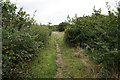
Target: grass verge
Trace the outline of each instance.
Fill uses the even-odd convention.
[[[52,34],[51,39],[49,42],[48,46],[40,51],[38,54],[38,56],[34,58],[34,59],[30,64],[29,62],[29,66],[30,70],[29,69],[30,72],[29,73],[32,78],[53,78],[56,73],[56,67],[57,69],[56,62],[56,50],[54,42],[57,37],[55,34]]]
[[[66,46],[63,40],[64,36],[62,34],[62,36],[58,41],[59,45],[61,49],[62,56],[64,64],[64,67],[62,68],[63,72],[63,75],[67,78],[83,78],[87,76],[87,74],[85,70],[85,67],[82,63],[80,58],[76,58],[74,55],[74,49],[71,48]]]

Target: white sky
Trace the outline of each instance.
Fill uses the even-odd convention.
[[[10,0],[11,2],[16,4],[18,8],[23,7],[23,11],[24,10],[29,14],[30,14],[32,18],[32,16],[35,10],[37,10],[36,14],[35,15],[35,21],[36,19],[37,23],[48,24],[48,22],[51,22],[53,25],[58,24],[61,22],[66,20],[67,19],[67,15],[71,16],[69,17],[74,17],[76,13],[78,17],[79,16],[83,16],[84,14],[86,15],[90,15],[92,14],[94,5],[95,5],[96,9],[102,8],[101,9],[103,14],[107,14],[106,2],[110,2],[108,3],[113,7],[111,8],[116,8],[113,6],[116,6],[116,2],[120,1],[118,0]]]

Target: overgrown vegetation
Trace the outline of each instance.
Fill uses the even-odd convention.
[[[115,74],[117,75],[120,74],[119,64],[120,62],[120,54],[118,52],[118,35],[120,32],[118,28],[118,12],[109,11],[111,10],[108,7],[108,15],[105,15],[101,14],[101,9],[97,10],[96,11],[94,7],[94,14],[93,12],[91,16],[76,17],[71,19],[70,18],[68,19],[70,24],[72,26],[65,30],[65,35],[64,39],[67,45],[74,46],[80,46],[87,49],[92,56],[92,60],[93,58],[97,63],[97,64],[101,65],[102,69],[103,69],[102,73],[105,78],[106,76],[107,78],[106,73],[111,75]],[[120,12],[119,9],[118,11]],[[112,74],[111,73],[112,71]]]
[[[43,48],[48,42],[50,33],[48,29],[46,27],[42,27],[38,25],[35,25],[35,21],[34,18],[30,18],[29,14],[26,14],[26,12],[22,10],[22,7],[17,13],[16,10],[17,9],[16,5],[6,2],[4,2],[4,6],[2,8],[3,15],[2,20],[2,42],[3,40],[2,47],[2,73],[3,78],[17,78],[22,77],[21,74],[23,74],[23,69],[25,68],[26,64],[26,62],[30,62],[35,55],[39,52],[40,48]]]
[[[55,75],[57,67],[55,63],[56,57],[56,52],[54,42],[55,39],[60,38],[58,42],[60,46],[63,60],[63,64],[65,61],[66,63],[62,69],[63,69],[63,75],[68,77],[69,78],[89,77],[89,74],[86,74],[85,67],[85,65],[83,64],[81,55],[77,54],[77,56],[81,57],[81,59],[75,57],[74,50],[70,47],[78,47],[78,46],[84,49],[85,49],[84,54],[89,56],[90,60],[95,61],[100,67],[99,71],[100,77],[114,77],[118,78],[120,74],[120,63],[119,45],[120,28],[119,30],[120,22],[120,10],[118,7],[118,12],[112,11],[110,11],[110,7],[108,4],[108,15],[105,15],[101,14],[101,9],[97,10],[94,7],[94,13],[90,16],[77,17],[77,15],[73,18],[71,19],[68,15],[68,18],[67,16],[68,22],[63,22],[58,25],[49,25],[51,24],[49,21],[48,25],[41,25],[43,24],[37,25],[35,22],[34,18],[35,14],[31,19],[29,14],[27,14],[21,7],[18,12],[16,11],[17,7],[16,5],[9,2],[5,2],[2,4],[4,4],[2,8],[2,77],[5,78],[51,78]],[[50,36],[52,31],[60,31],[59,35],[57,32],[54,35]],[[64,43],[63,40],[63,35],[62,31],[65,31],[64,39]],[[65,41],[67,45],[64,44]],[[29,68],[30,70],[26,69]]]

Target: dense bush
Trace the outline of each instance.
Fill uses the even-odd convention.
[[[65,30],[67,27],[68,25],[69,27],[69,23],[65,22],[63,22],[59,24],[57,28],[57,30],[61,32]]]
[[[66,43],[71,46],[80,46],[88,49],[90,53],[91,53],[95,56],[92,56],[94,60],[96,60],[97,63],[101,65],[106,69],[109,71],[111,71],[113,69],[116,74],[119,74],[120,70],[119,71],[120,55],[118,52],[118,36],[119,32],[118,25],[118,17],[117,19],[118,13],[116,12],[108,11],[108,15],[102,15],[101,13],[101,9],[98,10],[98,11],[94,9],[94,13],[90,16],[77,17],[72,19],[72,24],[73,26],[69,28],[65,31],[65,38],[64,38]]]
[[[10,34],[10,32],[3,28],[3,45],[2,49],[3,59],[2,57],[3,63],[3,77],[15,77],[13,76],[17,77],[18,74],[22,74],[21,73],[20,69],[23,69],[25,66],[26,61],[31,61],[32,57],[36,55],[37,55],[38,52],[41,47],[42,49],[47,42],[49,38],[48,30],[43,27],[34,27],[36,26],[32,27],[28,29],[26,27],[25,31],[20,31],[22,32],[17,31],[13,33]]]
[[[49,37],[50,32],[48,31],[50,30],[45,27],[42,27],[38,25],[35,25],[34,22],[35,22],[33,18],[29,18],[28,13],[27,15],[25,11],[22,11],[22,7],[16,14],[16,11],[17,7],[13,4],[4,2],[4,5],[2,9],[3,10],[3,14],[2,21],[3,21],[2,28],[2,61],[2,69],[3,73],[2,74],[3,78],[17,78],[22,77],[21,75],[23,74],[23,70],[25,67],[27,62],[31,61],[34,56],[37,55],[37,54],[41,47],[42,48],[48,43]]]

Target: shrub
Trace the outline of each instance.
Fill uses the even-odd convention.
[[[41,48],[42,48],[48,43],[49,35],[49,31],[44,27],[34,27],[34,26],[30,28],[25,28],[21,31],[17,31],[13,33],[10,33],[8,29],[7,31],[4,27],[3,30],[3,45],[2,49],[3,59],[2,57],[3,61],[3,77],[10,77],[8,78],[18,77],[17,75],[23,74],[22,73],[22,69],[24,68],[27,61],[31,61],[32,57],[33,57],[37,54],[40,49]]]
[[[65,22],[63,22],[59,24],[57,28],[59,32],[60,31],[61,32],[65,30],[68,25],[69,27],[69,23]]]

